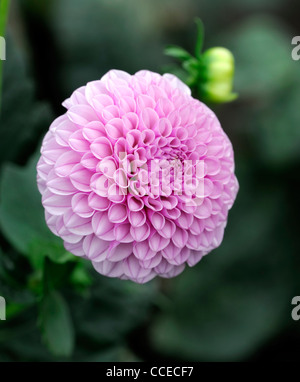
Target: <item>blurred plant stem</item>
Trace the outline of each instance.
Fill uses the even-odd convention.
[[[5,35],[6,26],[8,17],[9,10],[9,6],[10,0],[0,0],[0,36],[4,37]],[[0,112],[1,110],[2,90],[3,69],[3,62],[4,61],[0,60]]]

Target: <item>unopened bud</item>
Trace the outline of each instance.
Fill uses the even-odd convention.
[[[233,100],[237,97],[237,94],[232,92],[234,72],[234,58],[232,54],[228,49],[220,47],[215,47],[204,52],[201,58],[201,68],[202,66],[201,80],[198,87],[201,97],[205,101],[217,103],[229,102]]]

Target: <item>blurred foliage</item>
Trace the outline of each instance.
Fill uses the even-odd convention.
[[[34,245],[35,241],[41,239],[45,241],[57,240],[49,230],[45,222],[43,208],[40,202],[40,195],[36,186],[33,187],[36,181],[36,159],[27,167],[21,168],[8,164],[4,166],[2,171],[1,190],[0,223],[3,232],[12,245],[22,253],[26,255],[30,256],[31,252],[31,246]],[[18,224],[21,220],[22,224]]]
[[[52,116],[49,105],[44,102],[37,101],[34,97],[34,87],[33,80],[27,74],[28,68],[26,68],[24,55],[8,35],[7,42],[7,65],[4,65],[3,91],[1,112],[0,117],[0,165],[5,161],[10,161],[20,163],[24,163],[24,158],[30,156],[35,148],[39,138],[45,130],[45,126],[49,125]]]
[[[5,38],[6,34],[6,27],[9,11],[9,0],[1,0],[0,5],[0,34],[1,38]],[[3,62],[1,57],[0,63],[0,109],[1,107],[1,103],[2,87],[2,83],[3,73],[2,75],[3,67]],[[1,46],[1,55],[2,57],[2,50],[3,48]],[[6,56],[6,46],[5,49],[4,47]]]
[[[3,100],[0,121],[0,293],[7,300],[7,321],[0,321],[0,361],[130,361],[158,359],[181,360],[298,360],[299,325],[291,320],[291,298],[299,293],[299,255],[298,191],[296,179],[300,169],[300,130],[298,101],[300,96],[299,63],[291,60],[291,37],[297,34],[298,21],[295,17],[300,6],[295,4],[291,13],[289,3],[282,0],[239,1],[155,0],[138,1],[106,0],[20,0],[12,3],[7,44],[7,60],[4,65]],[[234,87],[239,94],[238,102],[214,108],[234,146],[240,190],[237,200],[231,212],[222,245],[193,268],[172,280],[155,280],[145,285],[101,277],[88,264],[65,251],[60,240],[50,233],[46,226],[35,179],[35,165],[41,140],[53,118],[62,112],[60,104],[75,88],[100,77],[109,69],[116,68],[132,72],[145,68],[158,71],[165,65],[176,64],[162,54],[166,44],[183,46],[182,54],[192,51],[195,44],[193,19],[200,16],[206,27],[205,50],[210,46],[225,46],[233,52],[236,63],[236,79]]]

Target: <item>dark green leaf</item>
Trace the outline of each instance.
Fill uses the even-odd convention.
[[[55,263],[59,264],[63,264],[70,261],[77,261],[77,258],[69,252],[66,251],[63,245],[63,241],[57,241],[56,239],[47,241],[42,239],[37,239],[30,243],[28,254],[30,260],[33,267],[41,270],[45,255]]]
[[[44,263],[44,272],[43,277],[44,289],[46,292],[53,289],[57,289],[61,287],[67,283],[73,270],[74,270],[75,264],[70,262],[62,264],[58,264],[53,262],[48,258],[46,256]]]
[[[193,57],[187,51],[180,47],[172,45],[165,48],[164,53],[169,56],[173,57],[182,61],[185,61],[190,59]]]
[[[34,96],[34,86],[32,81],[28,76],[24,58],[16,47],[12,39],[8,36],[7,41],[7,59],[4,63],[3,72],[3,93],[0,120],[0,165],[5,161],[12,161],[22,163],[27,159],[43,134],[49,127],[51,120],[51,112],[47,104],[35,101]]]
[[[37,241],[45,240],[47,242],[55,241],[61,244],[61,240],[55,237],[50,231],[46,225],[44,215],[44,211],[41,202],[41,197],[37,189],[36,182],[36,160],[33,158],[26,168],[17,167],[11,164],[6,165],[3,170],[0,187],[1,200],[0,203],[0,223],[2,231],[6,237],[17,250],[24,254],[29,254],[31,246]]]
[[[50,351],[57,356],[69,356],[73,353],[75,339],[74,336],[73,325],[68,307],[65,301],[61,295],[54,291],[52,291],[45,295],[41,304],[40,315],[39,320],[43,338]]]
[[[76,266],[72,273],[70,277],[70,280],[73,285],[80,290],[84,291],[85,289],[86,288],[92,285],[92,279],[89,272],[87,268],[83,262],[79,262]]]

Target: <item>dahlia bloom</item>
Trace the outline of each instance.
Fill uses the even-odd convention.
[[[53,122],[43,141],[40,159],[37,166],[37,179],[42,198],[47,225],[54,234],[62,238],[66,249],[75,255],[91,260],[96,271],[106,276],[132,280],[138,283],[145,283],[158,275],[167,278],[174,277],[182,272],[186,264],[193,266],[221,243],[229,210],[233,204],[238,190],[238,183],[234,173],[234,160],[232,146],[214,113],[205,105],[191,96],[190,89],[176,77],[170,74],[161,75],[147,71],[141,71],[133,75],[113,69],[97,81],[91,82],[75,91],[63,104],[68,111]]]

